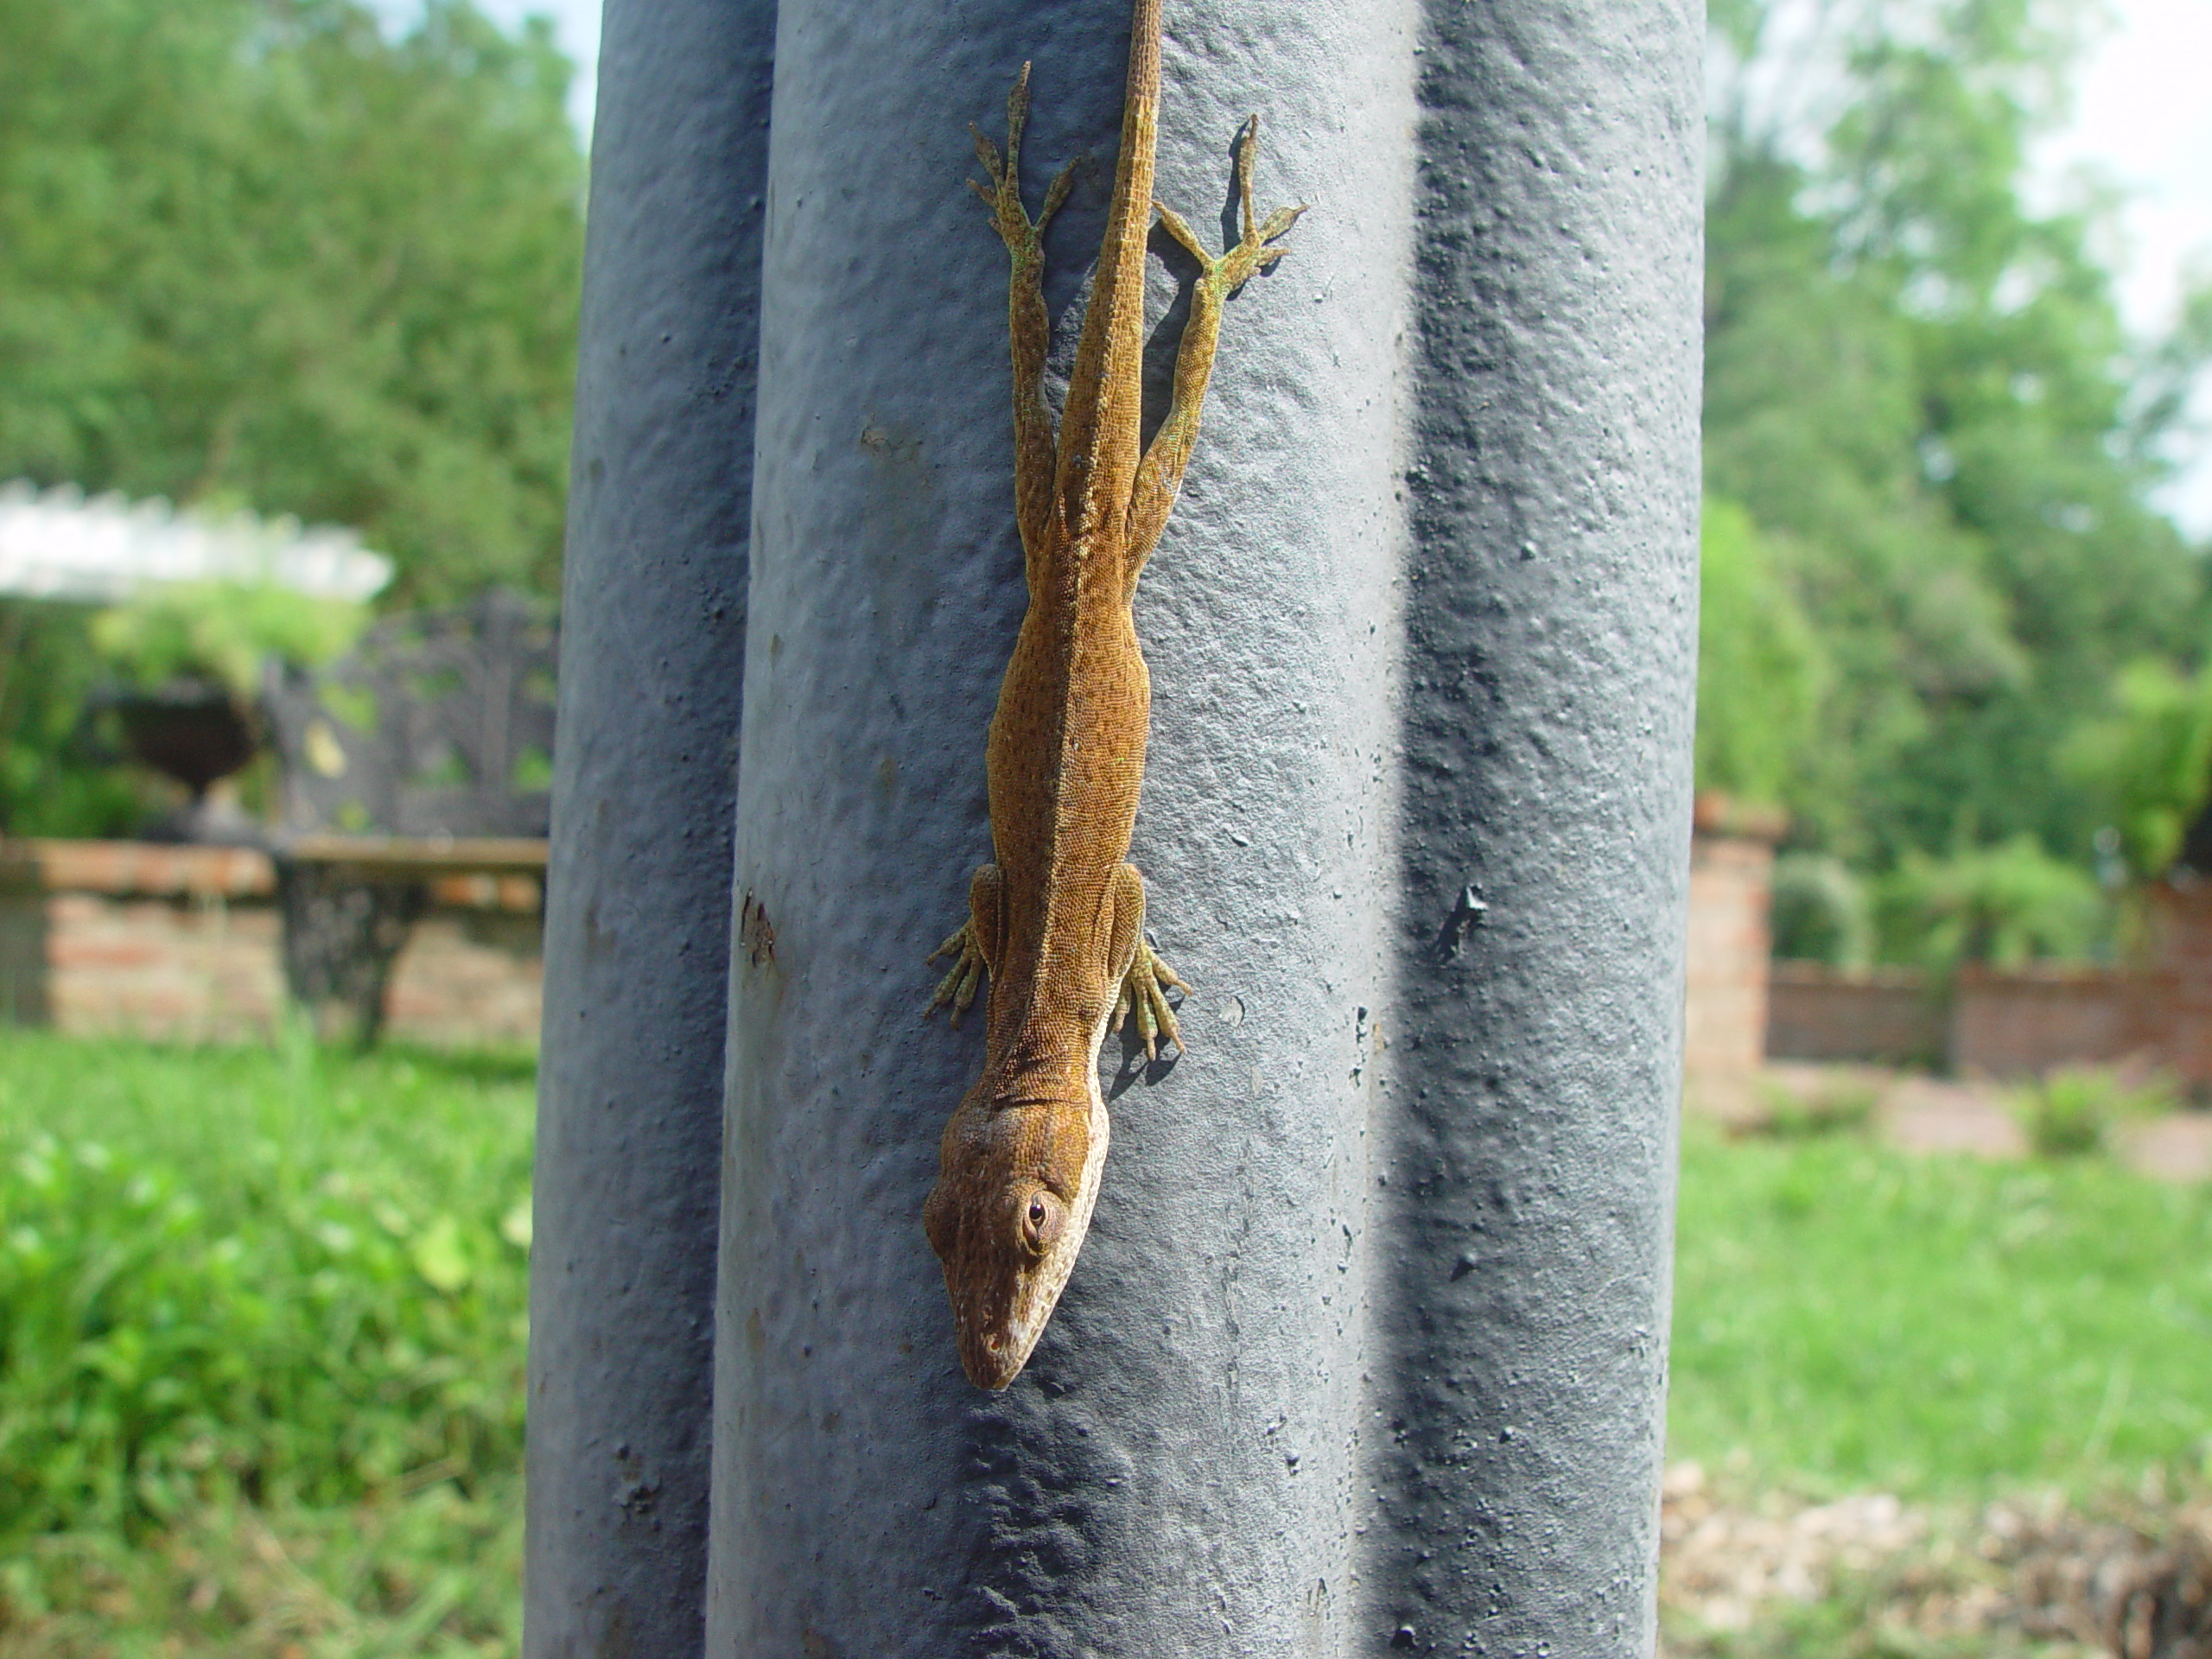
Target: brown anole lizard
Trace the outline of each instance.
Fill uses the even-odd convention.
[[[1106,230],[1057,435],[1042,385],[1049,328],[1042,289],[1044,229],[1069,192],[1071,168],[1056,176],[1033,222],[1020,197],[1020,145],[1027,111],[1027,64],[1010,91],[1006,155],[977,132],[975,147],[991,184],[974,183],[1009,252],[1016,508],[1030,598],[988,734],[987,766],[994,859],[971,878],[969,920],[932,955],[956,958],[931,1005],[965,1011],[988,972],[986,1063],[943,1132],[939,1177],[924,1208],[925,1230],[943,1265],[965,1374],[980,1388],[1003,1389],[1025,1365],[1069,1278],[1098,1193],[1109,1129],[1096,1065],[1106,1030],[1133,1014],[1149,1057],[1161,1037],[1181,1046],[1166,988],[1187,988],[1145,941],[1142,878],[1128,859],[1148,736],[1150,685],[1131,610],[1139,576],[1169,517],[1196,435],[1226,298],[1284,252],[1273,245],[1304,208],[1283,208],[1255,226],[1250,179],[1258,118],[1249,122],[1236,149],[1243,239],[1219,258],[1209,256],[1183,219],[1152,199],[1160,68],[1160,0],[1135,0],[1121,140]],[[1146,245],[1155,206],[1166,229],[1201,265],[1175,368],[1171,407],[1148,448],[1140,445]]]

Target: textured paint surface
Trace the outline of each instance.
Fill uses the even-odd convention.
[[[743,648],[761,191],[765,169],[770,8],[753,0],[608,0],[600,78],[565,583],[532,1258],[525,1653],[532,1659],[680,1659],[700,1651],[702,1632],[715,1199],[730,909],[729,839]]]
[[[1393,1651],[1630,1654],[1649,1649],[1688,832],[1694,552],[1700,20],[1691,10],[1629,0],[1598,14],[1560,8],[1168,0],[1157,191],[1219,246],[1238,124],[1261,114],[1260,199],[1312,203],[1283,264],[1231,302],[1196,460],[1135,606],[1154,684],[1152,743],[1135,845],[1160,950],[1192,982],[1185,1057],[1159,1067],[1109,1041],[1114,1144],[1089,1243],[1029,1370],[999,1397],[961,1377],[919,1216],[944,1118],[976,1070],[977,1035],[924,1022],[928,951],[959,918],[984,829],[983,736],[1023,603],[1005,374],[1004,251],[969,192],[969,120],[993,130],[1014,68],[1031,58],[1030,200],[1066,156],[1096,158],[1052,231],[1045,288],[1063,373],[1111,174],[1128,19],[1122,4],[963,4],[954,16],[878,0],[783,0],[763,280],[759,462],[735,871],[774,927],[772,956],[739,950],[732,976],[708,1650],[715,1656],[1363,1655]],[[1155,235],[1146,405],[1158,418],[1193,268]],[[1480,927],[1449,920],[1467,883],[1491,907]]]
[[[1431,6],[1424,36],[1418,339],[1398,868],[1399,950],[1387,1118],[1376,1147],[1376,1281],[1371,1319],[1374,1524],[1364,1573],[1392,1646],[1417,1653],[1637,1654],[1651,1649],[1689,826],[1701,254],[1701,10],[1679,0],[1516,3]],[[1448,920],[1469,885],[1488,907],[1476,927]]]

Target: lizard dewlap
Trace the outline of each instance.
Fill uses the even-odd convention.
[[[1042,289],[1044,229],[1069,192],[1071,170],[1055,177],[1033,221],[1021,202],[1018,170],[1030,72],[1025,64],[1010,92],[1005,156],[978,132],[976,149],[991,183],[975,185],[1009,252],[1016,511],[1029,600],[991,726],[986,757],[994,860],[972,876],[969,920],[935,952],[954,959],[930,1007],[950,1003],[956,1022],[988,976],[985,1065],[943,1133],[939,1177],[924,1208],[925,1230],[944,1268],[964,1372],[980,1388],[1004,1389],[1026,1364],[1071,1274],[1096,1199],[1109,1134],[1096,1062],[1107,1030],[1133,1016],[1148,1055],[1180,1035],[1166,990],[1186,986],[1145,941],[1143,880],[1128,860],[1145,760],[1151,690],[1131,607],[1140,574],[1166,525],[1194,442],[1226,298],[1285,251],[1273,244],[1304,209],[1286,207],[1255,223],[1250,181],[1258,122],[1248,124],[1236,152],[1243,239],[1217,259],[1164,205],[1160,222],[1202,266],[1179,349],[1170,409],[1148,448],[1140,444],[1142,310],[1160,85],[1160,0],[1135,0],[1121,145],[1103,242],[1058,432],[1042,391],[1049,327]]]

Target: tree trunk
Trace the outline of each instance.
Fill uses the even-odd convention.
[[[1239,123],[1259,111],[1258,207],[1308,201],[1283,264],[1232,301],[1192,473],[1136,606],[1154,683],[1152,755],[1135,848],[1162,953],[1192,981],[1185,1056],[1162,1066],[1109,1039],[1113,1145],[1089,1243],[1029,1370],[1002,1395],[963,1379],[939,1272],[918,1224],[943,1122],[981,1063],[980,1033],[925,1020],[927,952],[963,917],[969,871],[988,855],[983,737],[1024,600],[1012,499],[1004,251],[970,193],[969,120],[997,138],[1014,71],[1032,58],[1028,203],[1065,157],[1095,157],[1051,234],[1046,293],[1064,365],[1104,213],[1128,42],[1124,6],[784,0],[766,235],[752,618],[739,804],[707,1649],[713,1655],[1631,1653],[1650,1649],[1689,817],[1697,480],[1701,20],[1690,6],[1169,1],[1158,195],[1217,238]],[[1156,236],[1147,407],[1157,418],[1192,270]]]

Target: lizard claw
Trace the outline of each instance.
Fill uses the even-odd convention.
[[[972,1005],[986,973],[986,961],[974,937],[972,923],[964,925],[929,955],[925,963],[949,956],[954,958],[954,965],[940,982],[925,1013],[925,1016],[950,1003],[949,1024],[957,1028],[961,1018]]]
[[[1236,146],[1235,165],[1239,195],[1242,238],[1218,257],[1210,255],[1187,222],[1164,203],[1154,203],[1164,228],[1200,264],[1203,281],[1221,295],[1231,294],[1256,272],[1271,269],[1288,250],[1271,245],[1290,230],[1307,207],[1302,204],[1275,209],[1262,224],[1257,221],[1254,209],[1251,173],[1256,149],[1257,115],[1249,119]]]
[[[1109,1024],[1126,1032],[1132,1014],[1148,1061],[1157,1060],[1160,1040],[1173,1043],[1179,1052],[1187,1052],[1173,1007],[1164,995],[1170,986],[1190,995],[1193,989],[1140,937],[1135,957],[1124,976]]]
[[[1004,154],[971,123],[970,129],[978,160],[990,178],[990,186],[969,179],[969,187],[991,209],[995,226],[1012,251],[1040,258],[1043,230],[1065,201],[1071,188],[1076,162],[1065,164],[1052,180],[1039,213],[1033,221],[1029,219],[1020,197],[1020,153],[1027,114],[1029,65],[1025,61],[1008,95],[1007,146]]]

